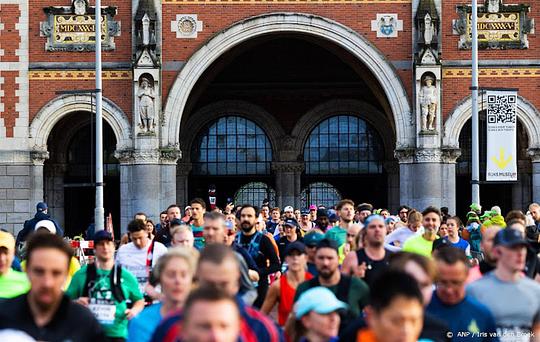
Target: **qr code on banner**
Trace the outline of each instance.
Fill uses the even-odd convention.
[[[488,123],[516,123],[516,103],[517,95],[506,94],[504,95],[488,95],[487,101],[488,103],[487,113],[487,117]]]

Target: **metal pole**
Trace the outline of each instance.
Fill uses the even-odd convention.
[[[101,75],[102,71],[101,58],[101,0],[95,0],[95,55],[96,63],[95,69],[96,91],[96,146],[96,156],[95,160],[96,166],[96,193],[95,216],[95,231],[104,230],[104,200],[103,177],[103,152],[102,121],[102,80]]]
[[[472,84],[471,88],[472,92],[472,182],[471,180],[472,188],[472,202],[480,205],[480,191],[479,150],[479,124],[478,101],[478,92],[479,88],[478,81],[478,44],[477,21],[478,11],[477,4],[477,0],[472,0],[472,16],[471,21],[472,31]]]

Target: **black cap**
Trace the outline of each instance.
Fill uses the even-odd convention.
[[[111,233],[107,231],[103,230],[101,230],[95,233],[93,238],[94,240],[94,244],[98,244],[100,242],[105,240],[109,241],[113,241],[113,238]]]
[[[310,211],[308,210],[302,210],[301,212],[301,216],[308,216],[310,213]]]
[[[36,211],[38,212],[42,212],[48,209],[48,207],[46,203],[44,202],[39,202],[36,206]]]
[[[522,234],[519,230],[508,228],[506,228],[499,231],[496,235],[494,239],[494,246],[512,247],[521,245],[525,246],[529,246],[529,244]]]
[[[283,224],[284,226],[287,225],[293,227],[298,227],[298,222],[294,219],[285,219]]]
[[[373,211],[373,206],[371,204],[367,203],[362,203],[358,205],[357,209],[359,212],[367,210],[369,211]]]
[[[327,238],[325,238],[318,242],[316,249],[318,250],[322,248],[329,248],[334,249],[339,255],[339,248],[337,243],[335,240]]]
[[[170,223],[170,227],[174,226],[178,226],[186,224],[185,223],[179,219],[175,218],[177,219],[173,219]]]
[[[318,209],[317,212],[317,217],[328,217],[328,214],[326,209]]]
[[[432,248],[432,252],[433,251],[446,247],[452,247],[452,246],[448,240],[448,239],[443,238],[439,238],[439,239],[434,240]]]
[[[285,256],[286,256],[290,255],[293,251],[297,251],[303,254],[305,254],[305,246],[302,242],[298,241],[291,242],[293,243],[288,244],[285,250]]]

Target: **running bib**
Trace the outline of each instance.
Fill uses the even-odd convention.
[[[115,317],[116,311],[116,306],[114,303],[114,301],[100,300],[99,303],[92,303],[87,306],[101,324],[114,324]]]

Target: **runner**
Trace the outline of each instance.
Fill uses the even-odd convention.
[[[278,246],[280,256],[285,256],[285,251],[288,245],[296,241],[303,242],[303,238],[297,234],[298,228],[298,223],[293,219],[285,219],[283,223],[284,236],[279,238],[276,242]],[[284,257],[282,262],[285,262]]]
[[[467,257],[471,258],[470,246],[468,242],[459,236],[459,231],[462,226],[461,220],[456,216],[447,219],[448,234],[447,237],[442,237],[449,241],[451,246],[463,250],[467,256]]]
[[[316,205],[312,204],[309,207],[309,217],[310,221],[315,222],[317,219],[317,213],[318,209]]]
[[[138,287],[137,279],[127,270],[115,264],[114,259],[115,245],[111,233],[101,230],[94,234],[95,263],[83,266],[74,276],[66,293],[68,297],[91,310],[104,329],[105,333],[109,340],[122,341],[127,338],[127,322],[137,315],[145,307],[143,297]],[[132,304],[130,309],[127,304],[128,300]]]
[[[398,210],[398,215],[402,223],[407,224],[408,224],[409,213],[411,210],[412,209],[405,205],[401,205]]]
[[[30,288],[30,284],[25,273],[16,271],[12,269],[12,265],[15,254],[15,238],[9,232],[0,231],[0,298],[12,298],[27,292]]]
[[[281,220],[281,212],[280,208],[276,207],[271,210],[271,219],[266,222],[266,227],[267,231],[274,235],[275,235],[276,229],[279,224]]]
[[[389,262],[389,258],[392,252],[384,248],[384,240],[386,233],[386,228],[382,216],[372,215],[365,220],[365,247],[348,253],[342,266],[342,273],[349,275],[353,275],[364,280],[370,287],[376,276],[388,268]]]
[[[363,227],[366,218],[371,215],[373,211],[373,207],[371,204],[367,203],[362,203],[357,206],[358,217],[358,223],[360,223]]]
[[[185,310],[185,318],[182,323],[182,326],[179,332],[179,341],[184,342],[237,342],[240,336],[241,324],[240,308],[234,297],[220,289],[215,287],[200,287],[192,292],[186,301]]]
[[[393,231],[393,232],[386,236],[385,241],[385,248],[393,252],[397,252],[401,251],[406,240],[417,234],[417,233],[421,226],[423,217],[422,218],[422,214],[415,210],[410,210],[407,220],[407,226],[398,228]]]
[[[138,342],[145,342],[150,341],[153,333],[162,319],[182,309],[191,290],[198,256],[198,252],[194,249],[182,247],[171,248],[171,249],[159,259],[154,270],[154,274],[161,287],[162,297],[161,301],[146,308],[129,323],[129,341]]]
[[[310,231],[315,227],[315,223],[310,220],[310,212],[307,210],[302,210],[301,213],[301,218],[299,222],[298,221],[301,233],[301,236],[303,236]]]
[[[156,241],[160,242],[166,246],[171,246],[171,225],[174,220],[179,220],[181,216],[180,211],[180,207],[175,204],[170,204],[166,211],[166,219],[162,221],[160,215],[161,224],[160,228],[157,233],[156,237]]]
[[[468,286],[467,291],[469,295],[488,307],[495,318],[498,336],[501,341],[523,342],[530,341],[533,337],[540,336],[540,285],[521,274],[525,266],[526,252],[528,244],[521,232],[510,228],[499,230],[494,239],[493,253],[497,260],[496,269]]]
[[[342,328],[361,313],[363,307],[367,304],[369,295],[369,289],[366,283],[362,279],[341,274],[338,265],[338,248],[334,240],[325,238],[318,243],[316,254],[316,264],[318,272],[318,276],[299,285],[295,295],[295,302],[306,291],[314,287],[323,286],[332,291],[338,299],[348,304],[350,308],[340,324]]]
[[[154,295],[152,287],[148,287],[152,269],[155,265],[160,257],[167,252],[167,248],[162,244],[156,241],[149,240],[145,225],[142,220],[133,220],[128,225],[128,232],[131,238],[132,242],[122,246],[117,250],[116,263],[131,272],[137,279],[141,293],[148,295]],[[153,300],[146,295],[146,301],[150,302]]]
[[[318,230],[314,230],[307,234],[304,238],[304,243],[306,247],[307,261],[307,271],[314,276],[318,276],[317,268],[315,263],[316,249],[319,242],[324,239],[324,235]]]
[[[295,318],[296,322],[294,331],[295,339],[302,336],[301,341],[314,341],[327,342],[338,341],[337,337],[340,324],[340,317],[339,312],[343,311],[347,309],[347,304],[337,299],[335,295],[331,291],[324,287],[319,286],[309,289],[300,296],[295,306]]]
[[[487,307],[469,296],[465,292],[465,286],[469,270],[469,261],[463,250],[455,247],[447,247],[436,251],[434,254],[438,272],[436,283],[436,289],[427,308],[427,312],[447,323],[453,336],[453,341],[498,341],[496,333],[495,322],[493,316]]]
[[[62,238],[54,234],[40,233],[34,233],[29,239],[27,246],[27,274],[32,287],[29,292],[13,298],[4,300],[0,306],[0,329],[13,329],[22,331],[39,341],[66,341],[83,342],[106,341],[102,328],[90,311],[79,304],[73,302],[63,293],[62,288],[67,279],[70,260],[73,255],[73,251],[70,246],[65,243]]]
[[[339,216],[339,226],[333,228],[328,230],[324,237],[336,241],[337,245],[339,246],[343,245],[346,241],[347,229],[354,223],[353,220],[355,214],[354,205],[354,201],[346,199],[340,201],[337,205],[337,212]]]
[[[291,206],[286,206],[283,211],[284,215],[285,218],[294,219],[296,219],[294,212],[294,208]]]
[[[174,219],[171,224],[171,234],[172,238],[171,245],[173,247],[177,247],[184,246],[190,248],[194,248],[195,239],[194,238],[193,233],[191,229],[188,225],[177,219]]]
[[[191,220],[191,229],[193,233],[195,240],[194,246],[200,251],[204,246],[203,228],[204,224],[204,214],[206,211],[206,205],[205,201],[199,198],[194,198],[196,199],[191,200],[189,204],[192,213]]]
[[[338,251],[339,257],[339,262],[341,266],[345,258],[348,253],[352,251],[355,251],[362,247],[362,238],[363,234],[361,225],[355,223],[350,226],[347,230],[346,238],[346,242],[340,246]]]
[[[529,210],[532,221],[527,226],[527,239],[530,245],[534,250],[537,255],[540,251],[540,204],[536,203],[529,204]]]
[[[403,251],[415,253],[429,257],[431,257],[433,246],[433,241],[438,238],[437,234],[440,224],[440,219],[441,217],[439,209],[432,206],[428,207],[422,212],[423,220],[424,233],[421,235],[414,236],[404,242]]]
[[[374,283],[369,306],[366,309],[366,315],[367,327],[358,331],[355,341],[364,342],[405,341],[418,341],[421,334],[423,319],[422,297],[415,279],[403,272],[397,271],[390,271],[381,275]]]
[[[256,262],[259,270],[260,279],[257,287],[258,297],[254,304],[255,307],[260,308],[264,300],[269,285],[268,276],[280,270],[280,263],[278,255],[269,237],[261,232],[256,230],[255,225],[258,215],[256,208],[250,205],[244,205],[239,211],[241,223],[241,232],[237,235],[236,242],[239,246],[245,249]]]
[[[288,266],[287,272],[282,275],[279,280],[274,282],[270,287],[262,306],[261,311],[266,314],[270,314],[277,302],[278,306],[278,325],[284,326],[292,309],[296,289],[299,284],[314,277],[310,273],[306,272],[306,256],[305,245],[300,242],[293,242],[286,247],[284,253],[285,261]]]
[[[315,228],[319,229],[324,233],[330,229],[332,228],[332,227],[329,220],[328,213],[326,209],[318,209],[316,214],[317,218],[315,222]]]

